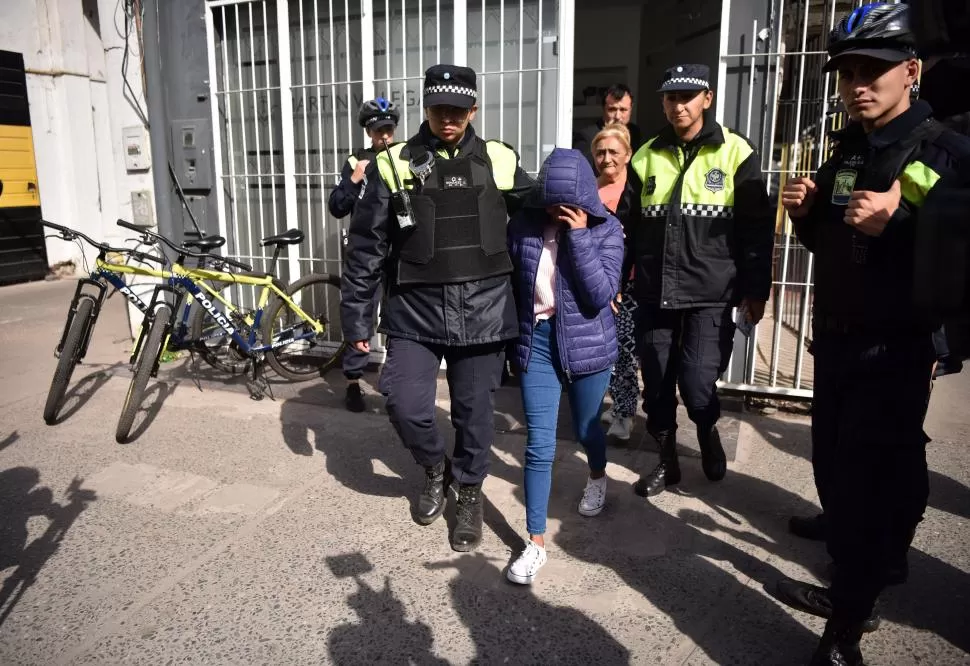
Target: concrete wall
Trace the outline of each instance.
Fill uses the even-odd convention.
[[[640,28],[642,7],[638,4],[614,5],[607,3],[583,3],[576,4],[574,64],[576,72],[574,83],[574,99],[580,95],[584,87],[595,84],[606,86],[616,82],[610,71],[616,68],[626,68],[626,83],[631,89],[636,103],[640,101]],[[601,118],[602,108],[600,104],[591,100],[589,104],[582,106],[574,106],[574,128],[585,126]]]
[[[125,99],[120,67],[124,53],[124,17],[118,0],[38,0],[34,2],[0,2],[0,45],[7,50],[21,52],[24,57],[42,208],[44,218],[81,230],[94,238],[110,242],[121,241],[126,234],[114,224],[117,218],[132,218],[131,191],[152,191],[150,172],[126,172],[122,148],[122,128],[142,124],[132,105]],[[79,251],[75,245],[54,239],[46,243],[50,264],[80,260]],[[140,98],[142,89],[136,40],[133,34],[130,44],[128,80]]]

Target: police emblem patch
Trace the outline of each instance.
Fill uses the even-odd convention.
[[[646,195],[654,195],[656,188],[656,180],[655,176],[649,176],[646,181],[644,187],[644,191]]]
[[[725,186],[725,173],[716,167],[709,170],[706,175],[705,188],[712,192],[716,192],[723,191]]]
[[[443,185],[444,189],[449,189],[468,188],[468,181],[464,176],[456,175],[445,177]]]
[[[857,179],[857,171],[850,169],[843,169],[836,172],[831,201],[832,204],[842,206],[848,205]]]

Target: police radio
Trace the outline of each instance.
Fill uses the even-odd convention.
[[[386,140],[382,140],[383,146],[391,165],[391,169],[396,187],[396,191],[391,193],[391,203],[401,229],[407,229],[416,225],[415,220],[409,196],[404,188],[396,168]]]

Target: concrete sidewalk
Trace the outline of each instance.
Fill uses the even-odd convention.
[[[822,546],[797,540],[785,531],[788,515],[815,512],[807,420],[746,414],[736,424],[736,454],[725,482],[707,483],[696,459],[687,458],[681,490],[644,502],[629,488],[641,467],[654,464],[655,454],[638,448],[610,450],[608,508],[599,518],[585,519],[575,511],[586,473],[584,459],[568,439],[561,440],[550,507],[549,562],[531,589],[505,582],[504,568],[521,544],[525,515],[521,485],[524,440],[511,407],[496,416],[510,428],[498,437],[488,482],[485,542],[476,554],[454,554],[446,543],[451,516],[424,529],[411,522],[408,508],[423,476],[388,425],[379,397],[368,396],[371,411],[357,416],[342,410],[343,381],[338,371],[326,382],[274,387],[276,400],[251,401],[239,380],[197,379],[177,364],[165,368],[146,399],[133,444],[117,445],[112,436],[128,382],[126,320],[121,299],[111,298],[86,362],[76,371],[64,422],[49,428],[41,417],[72,282],[52,282],[0,288],[0,597],[0,664],[82,664],[529,663],[806,664],[824,622],[780,606],[764,589],[782,575],[809,577],[822,572],[828,560]],[[970,664],[970,449],[970,373],[938,381],[928,422],[932,499],[911,554],[911,582],[887,592],[882,603],[884,627],[863,641],[868,664]],[[506,389],[499,405],[514,405],[515,389]]]

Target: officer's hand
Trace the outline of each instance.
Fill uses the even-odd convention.
[[[764,315],[766,303],[763,301],[745,298],[742,301],[741,307],[746,311],[746,319],[754,325],[760,322]]]
[[[556,219],[559,222],[565,224],[572,229],[577,229],[586,228],[587,224],[587,216],[586,212],[580,209],[567,206],[560,206]]]
[[[353,342],[353,346],[356,350],[360,352],[369,353],[370,349],[369,340],[361,340]]]
[[[787,182],[782,193],[782,203],[791,218],[799,219],[807,215],[814,201],[818,186],[808,177],[798,177]]]
[[[369,164],[369,160],[361,160],[357,162],[357,163],[351,176],[351,181],[356,184],[360,183],[363,180],[366,168]]]
[[[889,220],[899,207],[901,196],[901,183],[896,179],[888,192],[854,191],[846,210],[844,218],[845,222],[862,233],[871,236],[878,236],[882,234]]]

